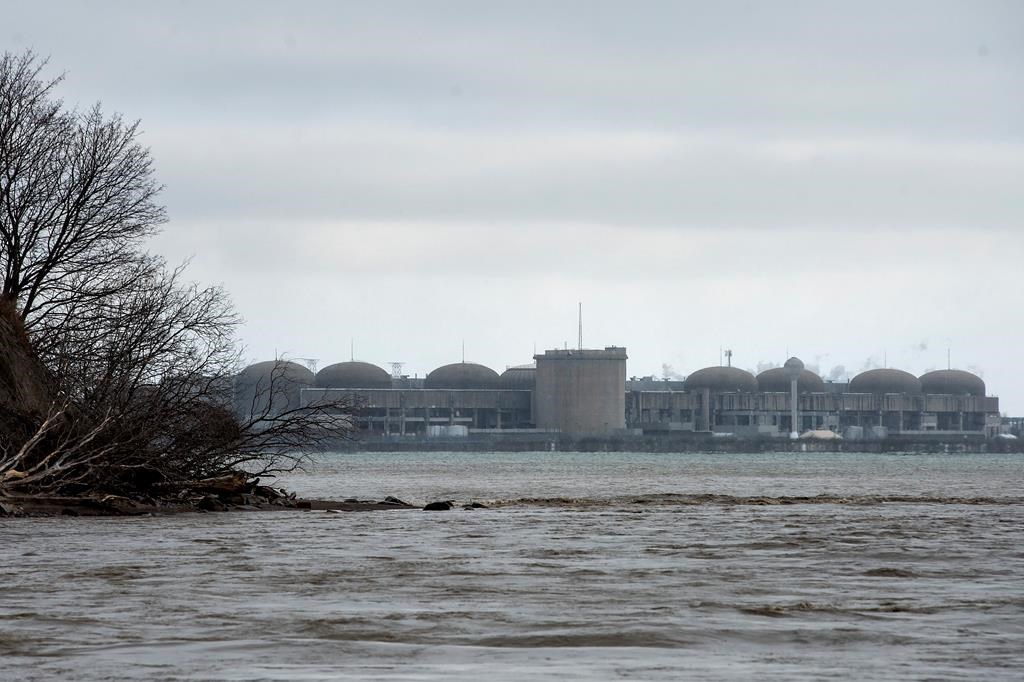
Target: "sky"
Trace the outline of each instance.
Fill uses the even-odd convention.
[[[951,365],[981,374],[1006,413],[1024,415],[1024,2],[1003,2],[601,2],[88,2],[1,0],[0,49],[48,55],[50,75],[67,74],[58,92],[72,108],[94,104],[142,122],[142,143],[151,148],[170,220],[150,248],[176,263],[191,257],[190,275],[198,281],[225,286],[246,321],[241,331],[247,359],[313,358],[321,367],[353,357],[385,366],[400,360],[410,377],[465,358],[497,369],[530,362],[534,352],[577,343],[577,304],[582,303],[585,347],[626,346],[629,376],[684,376],[733,352],[732,364],[755,371],[797,355],[827,378],[842,379],[884,365],[918,373]]]

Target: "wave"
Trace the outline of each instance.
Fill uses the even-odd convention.
[[[702,601],[691,604],[692,608],[700,610],[731,610],[746,615],[776,618],[799,617],[819,614],[852,616],[873,619],[885,614],[900,613],[932,614],[956,608],[956,605],[929,605],[906,602],[887,601],[874,604],[848,605],[802,601],[791,603],[734,603],[710,601]]]
[[[867,506],[889,504],[988,505],[1024,505],[1024,497],[973,497],[916,495],[847,495],[825,494],[813,496],[740,496],[721,494],[688,494],[662,493],[657,494],[603,498],[587,497],[526,497],[490,500],[487,504],[491,507],[508,507],[512,506],[578,508],[665,506],[764,506],[787,505],[862,505]]]
[[[886,577],[909,578],[919,577],[920,575],[910,570],[891,567],[879,567],[881,568],[870,569],[863,572],[863,575],[869,577]]]
[[[639,629],[610,632],[548,633],[498,635],[477,639],[472,643],[477,646],[505,648],[675,648],[695,644],[693,642],[675,635],[657,631]]]

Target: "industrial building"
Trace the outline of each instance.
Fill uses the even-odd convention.
[[[603,350],[548,350],[544,354],[535,356],[536,364],[534,390],[537,428],[547,430],[556,430],[572,434],[606,434],[625,429],[626,349],[610,347]]]
[[[264,362],[245,368],[236,381],[236,407],[243,412],[275,406],[294,406],[346,395],[361,405],[355,419],[361,438],[454,437],[472,434],[560,433],[574,437],[705,432],[755,438],[773,438],[816,431],[836,433],[847,438],[883,438],[893,435],[972,435],[990,437],[1000,433],[999,398],[987,396],[984,381],[974,374],[954,369],[930,372],[919,377],[897,369],[872,369],[859,374],[847,383],[825,382],[794,358],[783,368],[770,369],[757,375],[729,365],[694,370],[684,381],[626,380],[627,349],[613,346],[602,349],[558,349],[535,355],[533,364],[510,367],[500,374],[478,363],[462,362],[440,366],[422,379],[396,376],[373,364],[354,361],[332,364],[315,373],[294,362]]]
[[[799,422],[794,429],[792,421],[792,397],[789,384],[778,367],[755,376],[735,367],[711,367],[692,373],[683,384],[682,390],[630,390],[627,402],[628,423],[643,430],[699,430],[732,433],[739,436],[781,436],[794,431],[827,430],[851,437],[924,434],[931,435],[972,433],[995,436],[1000,424],[998,398],[986,396],[984,382],[975,375],[960,370],[944,370],[928,373],[919,378],[898,369],[872,369],[857,375],[848,383],[827,383],[807,369],[797,379],[797,411]]]

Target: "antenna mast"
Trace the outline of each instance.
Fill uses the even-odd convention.
[[[578,349],[581,350],[583,349],[583,336],[582,313],[582,302],[578,302]]]

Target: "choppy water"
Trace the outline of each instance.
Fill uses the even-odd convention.
[[[515,453],[484,454],[328,455],[311,471],[281,481],[306,496],[379,498],[391,494],[415,502],[446,498],[492,503],[496,508],[470,511],[349,513],[305,512],[201,514],[131,519],[0,519],[0,555],[5,580],[0,591],[0,678],[269,679],[681,679],[1020,679],[1024,665],[1024,462],[1019,455],[724,455]]]

